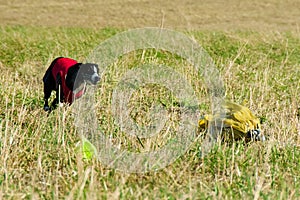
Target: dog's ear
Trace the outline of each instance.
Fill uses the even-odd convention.
[[[98,64],[94,64],[97,69],[98,74],[99,72],[99,68]]]
[[[80,73],[78,73],[81,65],[83,63],[78,63],[68,69],[66,80],[66,85],[70,90],[74,90],[72,89],[76,88],[75,82],[77,78],[80,79]]]

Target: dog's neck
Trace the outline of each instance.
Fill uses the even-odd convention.
[[[73,93],[75,97],[75,98],[79,98],[83,93],[85,89],[86,85],[86,84],[84,81],[83,83],[78,86],[78,87],[73,89]]]

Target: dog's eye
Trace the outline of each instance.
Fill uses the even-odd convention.
[[[92,72],[93,74],[93,69],[89,68],[87,69],[87,73],[91,74]]]

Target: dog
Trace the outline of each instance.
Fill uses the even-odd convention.
[[[58,103],[66,103],[71,105],[74,100],[79,98],[83,95],[84,91],[84,87],[82,87],[85,83],[95,85],[100,81],[99,70],[98,65],[93,63],[79,63],[75,60],[70,58],[62,57],[58,57],[52,61],[43,78],[44,88],[44,111],[50,111],[56,108]],[[52,91],[56,91],[56,97],[52,103],[49,107],[48,100],[51,95]]]

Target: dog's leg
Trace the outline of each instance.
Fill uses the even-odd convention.
[[[59,98],[60,94],[59,96],[60,89],[59,91],[60,86],[58,84],[58,88],[54,91],[56,91],[56,96],[52,103],[51,104],[51,110],[53,110],[57,108],[57,104],[59,103],[60,96]]]
[[[62,89],[61,84],[62,86],[61,79],[61,78],[59,74],[58,73],[56,80],[56,90],[55,88],[56,93],[56,97],[53,101],[51,105],[51,109],[55,109],[57,106],[57,104],[59,104],[63,102],[64,98]]]
[[[51,88],[49,88],[45,83],[44,85],[44,109],[45,111],[49,111],[50,109],[48,101],[49,97],[50,99],[51,93]]]
[[[44,85],[44,110],[46,111],[50,111],[49,103],[48,102],[49,97],[50,99],[51,93],[54,89],[55,91],[55,81],[53,77],[53,75],[52,77],[49,70],[45,75],[43,79]]]
[[[56,98],[52,101],[51,105],[50,110],[52,110],[56,109],[58,102],[57,98]]]

